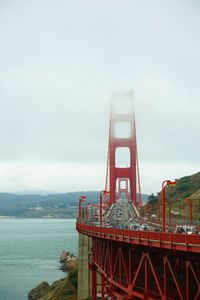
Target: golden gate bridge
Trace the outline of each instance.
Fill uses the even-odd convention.
[[[163,182],[162,197],[162,224],[153,224],[149,223],[145,230],[140,230],[136,225],[142,220],[140,210],[142,203],[138,162],[135,116],[132,109],[127,113],[116,113],[112,106],[110,118],[109,141],[105,189],[100,194],[99,205],[95,204],[85,205],[85,211],[81,204],[86,201],[86,197],[82,196],[79,202],[79,213],[76,226],[79,233],[79,254],[80,258],[79,271],[79,288],[78,299],[84,299],[85,290],[87,290],[86,296],[91,296],[92,300],[101,299],[138,299],[187,300],[200,299],[200,234],[184,234],[172,232],[166,232],[165,217],[166,212],[165,205],[165,190],[168,185],[174,185],[175,181],[167,180]],[[116,153],[121,149],[128,149],[128,165],[124,166],[117,165]],[[128,135],[121,137],[116,136],[116,127],[125,124],[130,128]],[[93,214],[96,218],[96,222],[89,222],[89,214],[94,206]],[[126,225],[119,229],[115,225],[121,223]],[[136,224],[131,228],[130,223]],[[132,95],[128,95],[131,101]]]

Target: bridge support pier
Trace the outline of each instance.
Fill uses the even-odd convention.
[[[91,289],[92,291],[91,285],[92,287],[91,273],[88,267],[91,257],[91,253],[92,241],[90,237],[80,234],[78,236],[78,255],[79,259],[78,268],[78,293],[77,298],[78,300],[82,300],[86,299],[91,296]]]

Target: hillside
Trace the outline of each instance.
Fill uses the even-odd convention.
[[[76,218],[77,214],[77,208],[78,200],[81,195],[86,195],[88,199],[88,203],[97,203],[99,200],[99,191],[83,191],[81,192],[75,192],[59,194],[41,195],[43,194],[18,194],[0,193],[0,216],[13,216],[23,218]],[[147,201],[148,195],[142,195],[144,203]]]
[[[176,179],[176,186],[168,186],[166,189],[166,197],[167,201],[170,201],[171,208],[171,212],[176,214],[177,213],[181,215],[179,216],[186,217],[187,217],[189,213],[189,206],[185,199],[188,198],[192,200],[193,210],[193,217],[197,219],[199,219],[200,205],[200,172],[197,173],[190,176],[186,176],[179,179]],[[158,198],[161,202],[161,192],[159,192],[157,196],[151,195],[147,204],[147,205],[151,206],[151,211],[156,214],[156,209],[158,202]]]
[[[78,200],[81,195],[86,195],[88,198],[88,202],[98,202],[99,192],[95,191],[91,191],[89,192],[75,192],[59,194],[52,194],[48,195],[34,194],[30,195],[28,194],[22,195],[18,194],[0,193],[0,216],[8,216],[38,218],[42,217],[55,218],[76,218],[76,215]]]

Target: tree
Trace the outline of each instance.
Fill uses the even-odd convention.
[[[72,270],[68,275],[68,278],[70,282],[74,287],[75,288],[77,289],[78,283],[78,269],[74,269],[76,270]]]
[[[157,196],[156,196],[152,193],[153,194],[149,195],[148,200],[148,204],[153,205],[157,202]]]

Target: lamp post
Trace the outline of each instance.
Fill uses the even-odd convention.
[[[160,225],[160,200],[158,199],[157,209],[158,211],[158,222]]]
[[[94,205],[95,204],[88,203],[86,206],[86,223],[90,217],[91,220],[92,214],[91,209],[89,208],[93,207]],[[89,214],[89,209],[90,209],[90,213]]]
[[[164,182],[163,180],[162,187],[162,228],[164,233],[165,231],[165,206],[166,202],[165,197],[165,188],[170,185],[176,185],[176,182],[174,181],[169,180],[165,180]]]
[[[80,195],[79,202],[79,219],[83,218],[82,217],[82,210],[81,206],[82,202],[85,202],[87,198],[87,197],[82,195],[81,197]]]
[[[192,209],[192,200],[190,198],[186,198],[185,201],[189,204],[190,212],[190,225],[192,225],[193,221],[193,217],[192,212],[193,214]]]
[[[103,196],[107,195],[106,194],[106,191],[104,190],[103,189],[100,193],[100,225],[102,228],[102,208]]]

